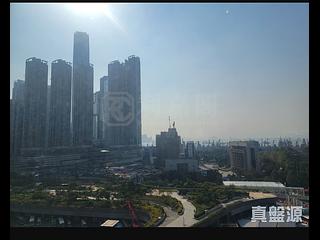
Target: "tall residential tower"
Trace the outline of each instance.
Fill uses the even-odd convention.
[[[12,103],[11,107],[12,113],[12,119],[11,126],[12,130],[10,138],[11,140],[11,155],[14,156],[18,155],[22,146],[23,123],[24,105],[24,88],[25,84],[23,80],[18,80],[14,82],[14,86],[12,92]]]
[[[46,137],[47,104],[47,95],[48,73],[48,66],[46,61],[34,57],[26,60],[25,77],[25,105],[24,103],[25,110],[24,114],[23,139],[23,148],[41,148],[45,147]]]
[[[49,135],[48,144],[50,147],[61,146],[69,146],[71,142],[71,131],[70,127],[71,107],[71,89],[72,67],[71,65],[72,64],[60,59],[52,62],[51,69],[51,89],[50,96],[49,131]]]
[[[108,96],[114,101],[110,101],[109,111],[106,122],[107,124],[107,132],[109,145],[141,145],[141,89],[140,66],[140,59],[136,56],[130,56],[123,64],[118,61],[113,61],[108,66]],[[115,113],[118,114],[122,111],[122,117],[131,116],[130,120],[123,124],[112,124],[108,124],[113,121],[113,113],[115,106],[122,106],[121,101],[131,106],[126,106],[123,103],[123,108],[118,110],[121,110]]]
[[[72,92],[72,133],[73,145],[91,145],[93,137],[93,65],[89,61],[89,37],[87,33],[81,32],[75,32],[74,37],[73,62],[73,69]]]

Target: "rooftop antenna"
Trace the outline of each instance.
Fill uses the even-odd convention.
[[[171,128],[170,115],[169,117],[169,128]]]

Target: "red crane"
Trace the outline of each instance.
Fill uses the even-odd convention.
[[[132,223],[132,227],[140,227],[140,224],[139,226],[138,221],[133,207],[131,201],[127,201],[127,205],[129,209],[129,212],[131,216]]]

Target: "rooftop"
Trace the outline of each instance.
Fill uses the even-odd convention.
[[[101,227],[114,227],[118,222],[119,224],[119,220],[113,220],[110,219],[106,220],[102,225],[101,223]]]
[[[285,187],[282,183],[278,182],[273,182],[255,181],[223,181],[223,184],[227,186],[228,186],[232,185],[242,187],[240,186],[249,187],[272,187],[285,188]]]

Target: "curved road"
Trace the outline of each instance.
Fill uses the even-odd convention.
[[[179,217],[178,213],[172,210],[171,209],[170,207],[162,206],[166,214],[166,218],[165,219],[158,227],[165,227],[169,224],[175,220]]]
[[[191,202],[184,198],[176,192],[164,192],[160,194],[158,191],[153,191],[152,195],[167,195],[177,199],[178,200],[182,203],[184,210],[184,211],[183,215],[179,215],[167,208],[165,206],[164,209],[167,215],[167,219],[158,227],[190,227],[197,222],[199,221],[195,219],[194,218],[195,208]]]

